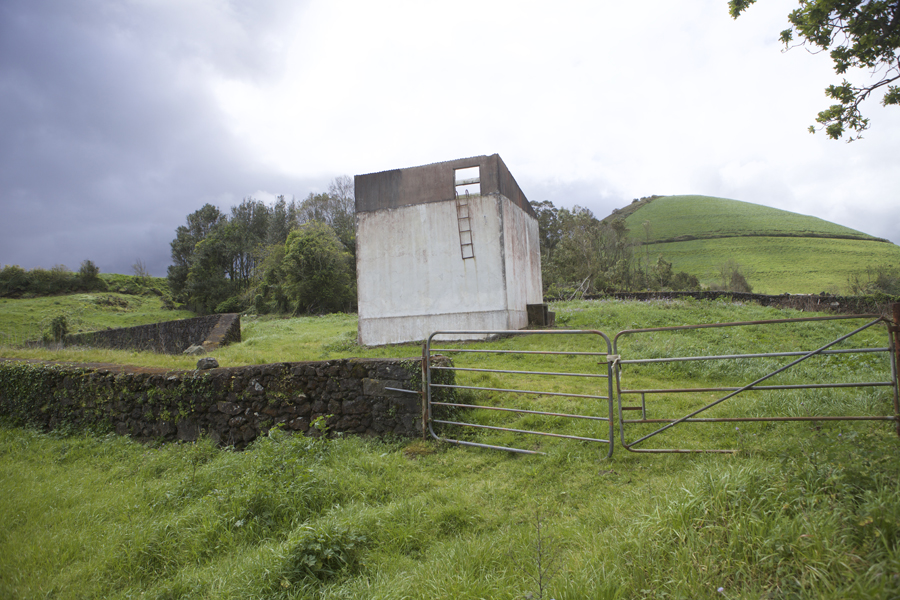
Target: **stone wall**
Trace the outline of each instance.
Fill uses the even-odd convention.
[[[847,296],[793,294],[771,295],[718,291],[668,291],[666,292],[627,292],[615,293],[608,296],[591,296],[584,299],[594,299],[612,297],[619,299],[648,300],[689,297],[708,300],[723,299],[740,302],[753,302],[765,306],[811,311],[833,312],[843,314],[881,314],[889,317],[891,303],[900,301],[900,297],[882,296]]]
[[[192,441],[205,434],[221,445],[242,448],[277,425],[291,432],[320,435],[314,424],[319,417],[329,431],[367,435],[422,436],[421,372],[420,359],[342,359],[322,362],[297,362],[195,371],[170,371],[114,365],[78,365],[19,360],[0,360],[0,413],[19,423],[27,423],[51,430],[64,426],[100,428],[141,440]],[[442,375],[453,372],[437,371]]]
[[[208,351],[229,343],[241,341],[239,314],[221,314],[157,323],[148,325],[68,335],[65,340],[66,345],[77,345],[118,349],[129,349],[170,354],[180,354],[191,345],[201,345]]]

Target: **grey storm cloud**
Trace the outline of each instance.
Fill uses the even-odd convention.
[[[154,274],[163,275],[169,262],[168,243],[186,215],[217,195],[266,188],[302,190],[303,182],[252,170],[211,93],[208,76],[257,79],[267,77],[278,62],[277,49],[260,42],[259,30],[269,28],[276,15],[256,7],[253,14],[234,14],[227,10],[168,11],[117,2],[35,2],[12,0],[0,5],[0,197],[5,215],[0,226],[0,262],[30,268],[63,263],[75,270],[83,259],[93,259],[103,271],[128,273],[136,258],[143,260]]]

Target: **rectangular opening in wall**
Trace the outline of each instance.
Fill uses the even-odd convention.
[[[480,166],[459,169],[455,169],[455,179],[454,183],[457,196],[464,196],[468,195],[472,196],[481,194],[480,177]]]

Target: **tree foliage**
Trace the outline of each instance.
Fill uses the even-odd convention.
[[[538,216],[539,236],[541,241],[542,277],[547,295],[554,296],[585,295],[618,291],[673,289],[700,289],[697,277],[683,273],[673,273],[672,263],[659,256],[653,265],[648,258],[643,266],[635,249],[640,243],[630,238],[627,224],[623,218],[617,217],[599,221],[588,208],[576,206],[571,209],[557,208],[549,201],[531,204]],[[648,222],[644,230],[650,230]]]
[[[350,310],[355,302],[356,294],[353,273],[353,258],[343,245],[334,230],[325,223],[310,221],[291,233],[285,245],[285,253],[281,267],[285,277],[284,288],[287,296],[295,308],[295,313],[323,313]]]
[[[851,69],[867,69],[875,79],[867,85],[854,85],[846,78],[839,84],[829,85],[825,90],[828,97],[837,102],[817,114],[817,125],[809,126],[812,133],[822,127],[830,138],[839,140],[847,130],[854,132],[849,139],[857,139],[869,126],[869,119],[862,115],[860,105],[876,91],[885,88],[881,102],[884,106],[900,104],[900,86],[892,84],[900,79],[900,0],[799,0],[799,6],[788,15],[790,27],[781,32],[780,39],[788,49],[799,39],[799,44],[811,48],[813,52],[829,52],[836,74],[845,75]],[[757,0],[729,0],[729,7],[732,17],[736,18]]]
[[[310,261],[285,262],[289,240],[304,224],[315,223],[328,229],[340,252],[347,255],[351,277],[337,277],[338,285],[352,290],[355,279],[355,212],[352,178],[339,176],[332,183],[327,194],[312,194],[300,203],[281,196],[270,206],[253,198],[247,198],[226,213],[209,203],[188,216],[184,225],[177,228],[175,238],[171,243],[173,263],[167,271],[173,298],[201,313],[242,310],[251,306],[261,313],[296,311],[304,282],[310,280],[312,274],[295,272],[296,268],[313,268]],[[346,295],[326,286],[320,286],[323,294],[342,298],[336,305],[331,299],[319,304],[305,297],[300,311],[321,312],[346,308]],[[326,243],[315,247],[327,254],[335,250]]]

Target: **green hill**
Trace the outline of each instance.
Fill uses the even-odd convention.
[[[641,244],[639,251],[652,261],[659,255],[672,262],[676,271],[684,271],[697,275],[703,285],[719,284],[719,267],[731,259],[739,264],[755,292],[772,294],[791,293],[846,292],[851,275],[864,272],[867,267],[887,264],[900,265],[900,247],[887,241],[819,218],[735,200],[692,195],[659,197],[637,202],[615,213],[610,217],[625,217],[631,239]]]

